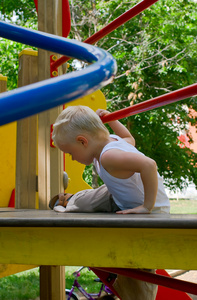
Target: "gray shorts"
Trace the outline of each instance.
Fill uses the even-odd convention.
[[[69,201],[65,210],[65,212],[115,212],[120,209],[119,208],[115,203],[113,199],[106,186],[107,185],[103,185],[98,188],[94,189],[89,189],[80,191],[73,195]]]

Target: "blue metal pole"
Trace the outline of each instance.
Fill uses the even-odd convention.
[[[0,36],[9,39],[32,46],[82,60],[92,64],[85,69],[57,77],[33,84],[4,93],[0,94],[0,125],[6,124],[43,111],[68,102],[81,97],[101,88],[109,83],[115,74],[117,68],[115,59],[107,52],[97,47],[74,40],[67,39],[50,34],[24,28],[3,22],[0,22]]]

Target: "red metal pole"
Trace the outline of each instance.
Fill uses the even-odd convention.
[[[197,83],[194,84],[177,90],[164,95],[159,96],[150,100],[145,101],[132,106],[120,110],[109,114],[101,118],[103,122],[103,123],[107,123],[111,121],[117,120],[146,111],[150,110],[178,101],[197,95]]]
[[[134,17],[147,8],[159,0],[144,0],[139,3],[126,12],[124,13],[109,24],[99,31],[92,35],[92,36],[85,40],[86,43],[92,44],[99,40],[119,27]]]
[[[113,286],[115,279],[110,277],[108,272],[102,270],[97,268],[92,268],[91,266],[90,270],[92,270],[97,276],[98,277],[99,277],[104,284],[107,285],[114,294],[115,295],[120,299],[120,297],[117,292],[114,288]]]
[[[70,11],[69,0],[62,0],[62,35],[63,37],[67,37],[69,34],[71,27],[71,22]]]
[[[140,280],[159,285],[189,293],[196,295],[197,295],[197,284],[188,282],[186,281],[180,280],[173,278],[151,273],[144,271],[135,269],[115,268],[95,268],[102,271],[106,271],[106,272],[118,274],[134,278]]]
[[[36,8],[37,14],[38,12],[38,0],[34,0],[34,3]]]
[[[159,0],[144,0],[139,3],[126,12],[124,13],[113,21],[99,31],[94,34],[83,42],[87,43],[92,44],[99,40],[120,26],[125,23],[144,10]],[[71,58],[64,56],[63,56],[55,62],[54,63],[54,68],[57,68]]]

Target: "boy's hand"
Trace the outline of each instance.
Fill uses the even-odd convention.
[[[117,135],[122,138],[126,140],[126,142],[130,143],[131,145],[135,146],[135,140],[129,131],[122,123],[117,120],[113,121],[108,122],[108,124],[114,132]],[[98,109],[96,112],[96,113],[101,119],[102,121],[102,117],[103,117],[108,114],[110,114],[110,112],[106,110],[102,109]]]
[[[100,117],[102,117],[110,113],[106,110],[102,109],[98,109],[96,112],[96,114]]]
[[[129,209],[115,212],[118,214],[150,214],[151,212],[151,211],[142,205],[135,208],[131,209]]]

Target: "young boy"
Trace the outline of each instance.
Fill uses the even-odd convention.
[[[162,180],[157,171],[157,167],[155,161],[147,157],[135,148],[135,140],[128,130],[118,121],[113,121],[108,124],[117,135],[110,135],[100,118],[109,112],[105,110],[98,110],[96,113],[88,107],[84,106],[70,106],[65,109],[58,117],[54,125],[53,134],[52,138],[56,146],[65,153],[69,153],[72,157],[72,159],[84,164],[88,165],[94,162],[97,172],[105,184],[115,203],[121,209],[116,212],[120,214],[135,213],[169,213],[170,207],[169,200],[165,192]]]
[[[62,151],[71,155],[72,159],[89,166],[93,161],[98,173],[107,187],[109,195],[112,195],[114,201],[120,209],[117,213],[122,214],[137,213],[141,214],[158,213],[169,213],[170,209],[169,200],[165,192],[162,180],[157,171],[157,167],[155,161],[147,157],[135,148],[135,140],[128,130],[118,121],[113,121],[108,124],[117,135],[110,135],[100,118],[109,112],[100,109],[96,113],[88,107],[82,106],[69,106],[58,117],[54,125],[53,134],[52,138],[56,146]],[[149,283],[118,275],[114,285],[114,287],[123,300],[154,300],[157,292],[157,286]],[[94,192],[96,201],[100,201],[103,197],[97,194],[95,190],[90,190],[79,198],[79,203],[83,204],[83,199],[86,199],[86,208],[94,198]],[[68,195],[62,195],[55,201],[53,199],[52,209],[55,205],[65,208],[71,200],[67,201]],[[87,202],[88,192],[92,195]],[[83,210],[83,205],[79,205]]]

